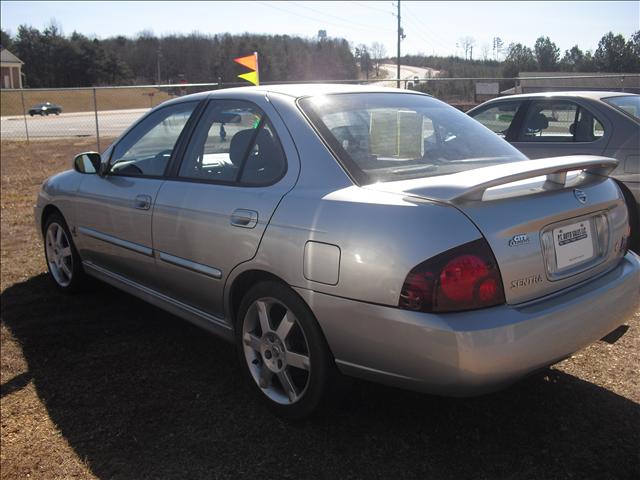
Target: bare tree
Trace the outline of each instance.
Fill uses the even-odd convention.
[[[499,37],[494,37],[493,40],[493,52],[494,60],[499,60],[499,59],[502,54],[504,50],[504,44],[503,40]]]
[[[460,45],[464,52],[464,57],[465,59],[469,59],[472,54],[472,50],[474,45],[476,43],[474,38],[469,36],[465,36],[465,37],[460,38],[458,43]]]
[[[383,44],[377,42],[373,42],[369,48],[369,53],[373,61],[375,69],[376,76],[379,76],[379,69],[381,60],[386,56],[386,50]]]
[[[489,56],[491,49],[489,45],[485,43],[484,45],[483,43],[481,50],[482,58],[485,62],[486,61],[489,59]]]

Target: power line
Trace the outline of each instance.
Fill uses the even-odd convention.
[[[291,11],[266,2],[257,2],[258,4],[281,11],[288,14],[321,23],[344,29],[347,28],[353,28],[361,30],[365,30],[369,32],[374,31],[378,31],[382,29],[374,27],[362,27],[351,24],[351,22],[344,20],[350,25],[340,25],[332,22],[325,19],[309,16],[309,15]]]
[[[411,17],[408,17],[409,26],[413,27],[412,28],[412,32],[419,37],[428,44],[438,44],[438,46],[446,50],[450,48],[441,41],[435,37],[429,34],[425,31],[416,23],[414,21]]]
[[[422,33],[423,33],[431,38],[430,42],[434,42],[446,50],[449,50],[450,47],[448,46],[435,36],[429,33],[430,27],[425,24],[419,20],[419,16],[413,11],[405,6],[406,11],[412,15],[408,17],[412,23],[413,22],[415,27]],[[424,41],[426,39],[423,37]]]
[[[347,23],[349,27],[358,26],[365,29],[369,30],[373,30],[380,31],[380,30],[393,31],[393,29],[382,27],[375,27],[369,26],[354,22],[350,20],[346,20],[340,17],[327,13],[317,10],[308,6],[304,5],[294,2],[289,2],[289,4],[315,12],[318,14],[323,15],[334,18],[342,22]]]
[[[366,8],[372,10],[388,14],[394,15],[393,12],[386,10],[381,9],[364,4],[359,2],[353,1],[351,3],[358,6]]]

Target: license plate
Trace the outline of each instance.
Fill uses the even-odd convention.
[[[582,221],[557,228],[553,230],[553,235],[556,258],[557,269],[560,270],[576,265],[593,258],[594,252],[592,225],[591,220],[587,219]]]

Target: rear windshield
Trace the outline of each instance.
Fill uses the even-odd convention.
[[[351,93],[316,96],[301,99],[298,104],[341,163],[358,183],[366,184],[442,175],[493,165],[525,160],[525,156],[490,130],[460,111],[442,102],[425,95],[406,93]]]
[[[605,98],[602,100],[609,104],[629,115],[637,120],[640,120],[640,95],[631,95],[627,96],[620,96]]]

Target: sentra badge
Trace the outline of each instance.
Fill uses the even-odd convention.
[[[511,281],[511,289],[516,289],[533,285],[537,284],[542,282],[542,276],[538,274],[539,275],[532,275],[519,279]]]
[[[510,239],[508,243],[509,247],[512,247],[527,244],[529,243],[529,238],[527,234],[519,234],[515,235]]]

